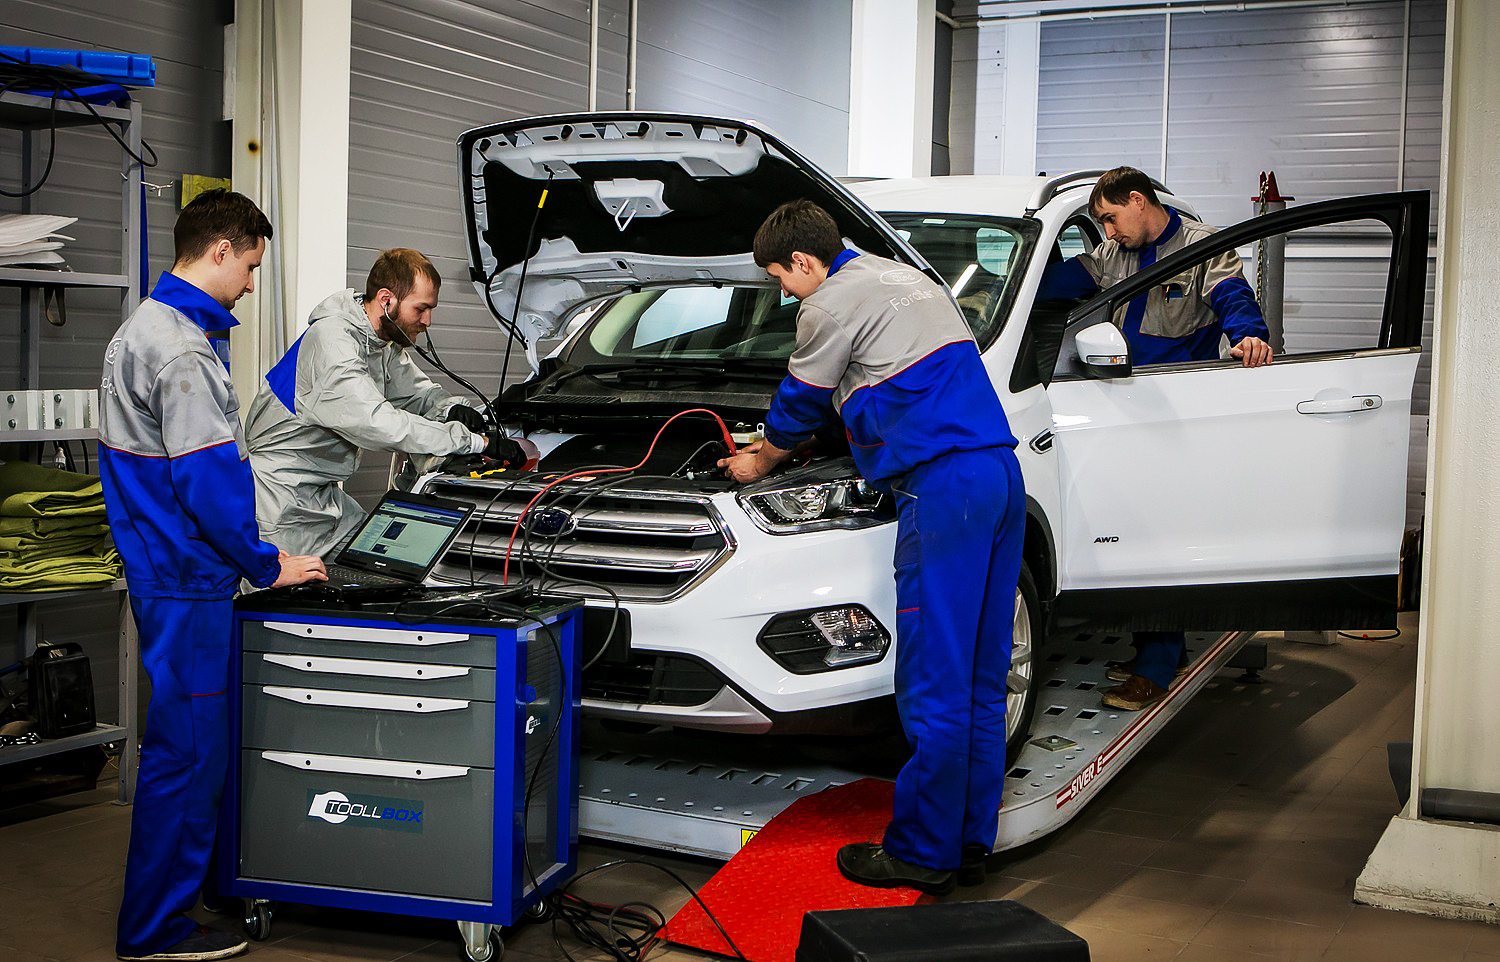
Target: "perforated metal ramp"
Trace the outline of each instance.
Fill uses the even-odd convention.
[[[728,859],[758,830],[800,796],[865,777],[892,777],[900,759],[858,758],[823,743],[810,749],[793,737],[710,736],[678,733],[620,734],[590,726],[585,729],[581,773],[580,830],[585,836]],[[1037,672],[1039,687],[1032,736],[1008,773],[996,851],[1012,848],[1048,834],[1069,821],[1233,656],[1254,632],[1236,632],[1219,635],[1188,635],[1191,666],[1162,702],[1139,714],[1101,708],[1098,692],[1115,684],[1105,678],[1106,662],[1129,657],[1128,635],[1088,634],[1054,636],[1044,648]]]

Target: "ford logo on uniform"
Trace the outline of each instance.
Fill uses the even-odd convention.
[[[549,507],[530,514],[527,527],[529,532],[537,536],[549,538],[560,538],[573,532],[577,526],[577,521],[570,512],[559,508]]]

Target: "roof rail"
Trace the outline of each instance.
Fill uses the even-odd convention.
[[[1088,182],[1095,181],[1108,171],[1101,169],[1076,171],[1051,178],[1037,188],[1027,205],[1025,216],[1032,216],[1058,194],[1064,190]],[[1170,190],[1156,178],[1148,178],[1153,188],[1163,193],[1171,194]]]

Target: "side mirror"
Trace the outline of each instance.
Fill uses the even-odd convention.
[[[1112,323],[1104,321],[1078,331],[1075,336],[1077,356],[1084,370],[1091,377],[1105,379],[1131,377],[1132,369],[1129,345],[1121,331]]]

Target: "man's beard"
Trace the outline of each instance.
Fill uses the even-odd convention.
[[[400,351],[416,345],[414,338],[398,325],[395,319],[383,314],[378,320],[377,334],[384,341],[391,343]]]

